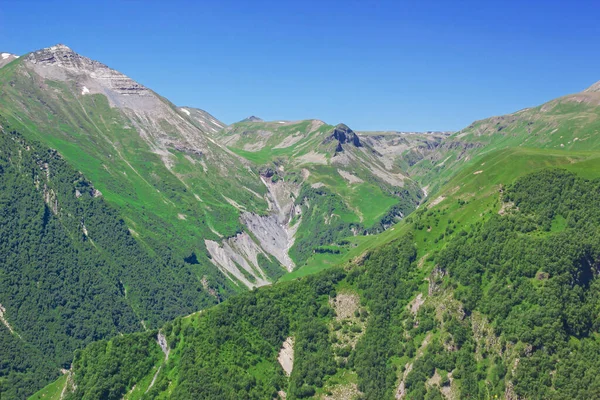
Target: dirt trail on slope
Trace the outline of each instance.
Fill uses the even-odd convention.
[[[164,362],[168,361],[170,350],[165,336],[160,330],[157,336],[157,342],[161,348],[161,349],[165,355],[165,359]],[[162,364],[161,364],[154,375],[152,380],[145,392],[146,394],[152,388],[161,370],[162,366]]]

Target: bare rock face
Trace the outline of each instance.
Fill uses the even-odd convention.
[[[583,91],[585,92],[600,92],[600,81],[599,81],[595,83],[588,88]]]
[[[147,88],[131,79],[125,75],[99,62],[80,55],[76,53],[68,47],[62,44],[58,44],[29,54],[26,59],[27,62],[42,67],[59,67],[76,74],[88,74],[91,78],[100,80],[108,88],[118,94],[125,95],[130,95],[145,96],[151,93]]]
[[[211,123],[200,123],[190,108],[178,108],[134,80],[102,63],[80,55],[67,46],[60,44],[30,53],[23,58],[25,71],[30,71],[44,80],[64,82],[81,97],[98,94],[105,96],[111,107],[119,110],[128,121],[128,126],[137,132],[148,144],[154,153],[160,156],[167,168],[171,170],[177,161],[171,151],[176,150],[196,159],[205,159],[218,167],[218,173],[223,176],[229,174],[231,165],[239,161],[228,150],[207,136],[207,132],[213,132],[219,129],[223,124],[207,114],[203,118],[208,119]]]
[[[290,376],[292,372],[293,368],[294,356],[294,337],[288,337],[283,343],[278,356],[278,361],[283,369],[286,376]]]
[[[331,133],[322,143],[325,144],[335,141],[337,141],[336,153],[344,151],[343,144],[350,144],[356,147],[362,147],[362,144],[358,135],[353,131],[345,124],[338,124]]]
[[[263,119],[260,118],[253,115],[251,116],[246,118],[239,122],[263,122]]]

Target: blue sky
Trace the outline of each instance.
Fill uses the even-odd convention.
[[[123,1],[21,1],[0,2],[0,50],[21,54],[58,43],[65,43],[79,53],[98,60],[130,76],[178,104],[203,108],[229,124],[252,114],[270,120],[316,118],[332,123],[344,122],[356,130],[458,130],[475,120],[539,104],[558,96],[579,91],[600,79],[600,5],[595,2],[571,1],[326,1]]]

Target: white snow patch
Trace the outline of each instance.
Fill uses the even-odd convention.
[[[180,110],[189,116],[192,114],[187,110],[183,108],[180,109]]]
[[[90,91],[85,85],[82,90],[82,95],[84,95],[90,93]]]
[[[1,55],[2,59],[6,59],[10,57],[12,55],[9,53],[2,53]]]

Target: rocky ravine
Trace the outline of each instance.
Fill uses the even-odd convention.
[[[225,239],[221,244],[210,240],[204,240],[211,257],[211,261],[227,276],[231,278],[230,274],[249,288],[266,285],[271,283],[269,279],[259,264],[258,255],[261,254],[270,260],[274,259],[289,271],[295,269],[295,264],[288,253],[294,242],[295,234],[299,226],[301,218],[301,209],[295,205],[293,199],[298,195],[302,183],[289,183],[282,180],[274,182],[261,176],[261,179],[269,191],[265,197],[269,205],[269,215],[260,215],[249,212],[243,212],[240,218],[248,231],[239,234],[232,238]],[[294,225],[291,224],[293,216],[299,216]],[[248,280],[247,273],[253,276],[254,282]],[[308,171],[303,175],[306,180]]]

